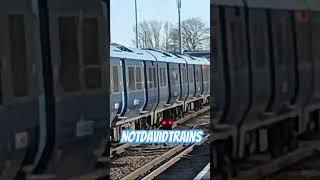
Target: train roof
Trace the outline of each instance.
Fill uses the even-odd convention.
[[[188,55],[184,55],[178,54],[180,55],[176,55],[182,57],[187,63],[188,64],[198,65],[199,64],[204,64],[204,62],[198,60],[197,57],[195,57]]]
[[[304,9],[304,10],[308,9],[308,7],[304,0],[246,0],[248,6],[254,8],[265,8],[280,9],[284,9],[288,10],[293,9]]]
[[[156,61],[153,56],[152,56],[143,50],[132,48],[128,48],[124,47],[121,49],[120,50],[119,46],[111,44],[110,47],[110,57],[121,58],[131,59],[134,60],[151,61]]]
[[[217,5],[228,6],[233,6],[244,7],[244,1],[246,2],[249,7],[256,8],[263,8],[282,9],[287,9],[285,10],[294,9],[308,9],[308,7],[304,0],[211,0],[211,4]],[[312,1],[316,4],[320,4],[317,2],[315,2],[319,0],[310,0],[308,1]]]
[[[194,57],[203,64],[206,65],[210,65],[210,61],[205,58],[199,57]]]
[[[153,50],[144,50],[146,51],[153,55],[157,60],[157,61],[162,62],[178,63],[180,63],[185,64],[186,62],[184,60],[177,57],[172,56],[167,53],[164,53]]]
[[[175,58],[178,63],[186,64],[188,62],[186,62],[184,58],[183,60],[183,58],[171,53],[164,53],[169,55],[174,58]]]
[[[137,55],[145,57],[141,60],[157,61],[156,60],[154,57],[155,56],[153,56],[145,50],[136,48],[127,48],[129,49],[136,53]]]
[[[209,3],[216,5],[232,6],[236,6],[243,7],[244,5],[243,1],[241,0],[211,0],[211,2]]]

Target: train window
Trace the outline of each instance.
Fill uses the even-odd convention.
[[[160,83],[161,87],[165,87],[167,85],[166,72],[166,68],[160,68]]]
[[[148,84],[150,89],[153,88],[153,81],[152,68],[149,68],[148,71],[148,79],[149,77]]]
[[[113,78],[112,82],[113,86],[113,92],[118,92],[120,91],[119,82],[119,67],[117,66],[113,66]]]
[[[186,68],[182,68],[182,82],[185,84],[187,81],[187,77]]]
[[[101,74],[101,69],[99,66],[99,59],[98,46],[99,42],[98,37],[98,26],[97,19],[95,18],[84,18],[83,23],[83,30],[82,34],[83,46],[82,45],[83,51],[83,57],[84,61],[83,64],[85,65],[91,65],[91,67],[89,66],[89,68],[84,71],[85,80],[87,89],[98,89],[102,87]],[[92,65],[97,65],[93,69]]]
[[[201,68],[199,67],[197,69],[196,76],[196,80],[199,84],[202,80],[201,77]]]
[[[163,74],[162,76],[163,72],[161,67],[160,69],[160,76],[159,74],[160,78],[160,86],[163,87]]]
[[[96,18],[84,18],[83,25],[83,34],[82,32],[83,40],[83,51],[82,49],[84,56],[84,64],[87,65],[98,65],[99,63],[99,55],[98,50],[99,50],[98,46],[99,42],[98,33],[98,23]]]
[[[153,87],[156,88],[157,86],[157,82],[156,69],[154,68],[152,69],[153,81]]]
[[[284,57],[283,58],[281,62],[283,63],[281,64],[286,64],[288,60],[292,60],[293,58],[292,53],[293,51],[287,49],[293,49],[290,47],[294,47],[292,45],[292,34],[290,33],[292,30],[290,20],[285,20],[283,21],[284,25],[283,30],[283,35],[285,39],[284,38],[283,49],[282,47]]]
[[[208,79],[207,76],[208,76],[207,72],[207,68],[205,67],[203,67],[203,80],[205,83]]]
[[[141,90],[143,85],[141,84],[143,84],[142,81],[142,74],[141,67],[136,67],[136,88],[137,90]]]
[[[156,88],[157,85],[156,84],[157,80],[156,82],[156,78],[155,67],[150,67],[148,70],[148,75],[149,79],[148,83],[149,81],[148,85],[149,83],[149,88]]]
[[[59,36],[60,42],[61,62],[60,75],[60,79],[63,89],[67,92],[71,92],[80,90],[79,68],[80,66],[79,62],[78,41],[78,19],[75,17],[60,17],[58,21],[59,21]]]
[[[176,68],[171,68],[170,75],[172,80],[177,81],[178,79],[178,69]]]
[[[277,61],[279,65],[282,65],[284,60],[284,52],[283,52],[285,47],[284,46],[284,39],[286,35],[284,34],[283,33],[283,25],[280,21],[276,27],[275,42],[277,45],[276,52],[277,50]]]
[[[163,68],[163,74],[164,86],[167,86],[167,69],[165,68]]]
[[[235,70],[243,65],[244,65],[243,59],[242,48],[242,37],[243,39],[241,25],[239,22],[231,22],[230,25],[231,35],[230,33],[231,53],[231,58],[230,60],[232,61],[234,70]]]
[[[9,29],[8,28],[10,39],[10,58],[12,71],[13,83],[13,90],[14,96],[19,97],[24,97],[28,95],[28,82],[27,57],[26,46],[25,25],[24,16],[22,15],[10,15],[8,16],[9,26],[8,25]]]
[[[129,87],[128,86],[129,90],[135,90],[135,76],[134,69],[135,71],[134,67],[128,67],[128,81],[129,79],[128,83]]]
[[[192,83],[194,82],[194,74],[192,66],[191,68],[190,66],[188,75],[189,77],[189,82]]]
[[[260,68],[265,66],[265,48],[266,38],[264,32],[264,24],[254,23],[253,26],[253,39],[254,39],[253,43],[253,47],[255,47],[255,49],[253,52],[253,58],[255,62],[256,67]]]

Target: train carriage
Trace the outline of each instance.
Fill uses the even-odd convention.
[[[0,90],[1,94],[0,111],[2,129],[0,149],[0,179],[25,179],[40,178],[63,179],[84,176],[88,179],[103,177],[107,176],[103,154],[106,146],[105,140],[107,127],[106,123],[107,114],[104,108],[108,106],[107,85],[105,78],[109,72],[104,59],[109,56],[106,46],[108,26],[108,6],[106,2],[98,0],[92,1],[81,0],[76,3],[69,1],[2,1],[0,19],[4,24],[0,34],[2,40],[0,44]],[[101,164],[100,169],[95,165]]]
[[[212,73],[214,87],[216,110],[211,120],[215,134],[214,140],[217,171],[223,166],[227,166],[228,171],[234,171],[234,164],[222,159],[240,159],[246,158],[255,153],[269,151],[272,157],[277,157],[286,152],[285,148],[292,149],[297,147],[298,136],[304,136],[314,126],[318,127],[320,107],[316,97],[319,92],[317,57],[320,52],[316,50],[319,39],[317,27],[319,23],[317,17],[319,9],[319,3],[313,0],[308,1],[300,0],[287,1],[265,0],[231,0],[227,1],[213,0],[211,4],[211,21],[216,39],[213,43],[213,60]],[[242,87],[237,83],[241,83]]]

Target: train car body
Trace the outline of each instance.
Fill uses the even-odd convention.
[[[221,157],[227,156],[233,159],[243,159],[256,152],[269,151],[274,158],[285,152],[284,147],[297,148],[298,137],[308,131],[312,123],[318,124],[320,107],[317,99],[319,79],[317,60],[319,37],[317,31],[318,23],[317,19],[320,3],[312,0],[308,1],[298,0],[289,1],[263,0],[256,1],[252,0],[212,0],[211,5],[211,20],[212,28],[215,39],[212,45],[212,65],[211,69],[212,81],[211,92],[214,92],[214,103],[215,110],[211,117],[211,121],[215,136],[213,142],[216,146],[216,167],[223,164]]]
[[[75,3],[68,1],[48,1],[1,1],[1,8],[0,19],[4,25],[0,32],[1,39],[0,48],[0,91],[1,96],[0,114],[2,126],[1,138],[0,169],[0,179],[28,179],[45,177],[55,179],[79,178],[92,179],[106,176],[105,163],[103,156],[105,152],[106,144],[107,114],[106,108],[109,100],[106,92],[109,88],[106,80],[109,70],[105,58],[109,56],[106,41],[108,42],[108,14],[109,6],[107,2],[98,0],[92,1],[82,0]],[[99,162],[102,166],[98,168]]]
[[[39,132],[40,120],[45,112],[43,108],[43,97],[44,89],[41,76],[42,68],[40,49],[39,24],[39,19],[36,6],[32,6],[33,1],[1,1],[0,14],[1,29],[0,34],[0,117],[0,175],[0,180],[14,179],[23,166],[32,164],[36,154],[39,138]]]
[[[116,44],[111,46],[111,62],[112,66],[118,66],[122,69],[120,74],[116,67],[111,67],[111,87],[117,81],[124,85],[118,89],[124,89],[115,92],[114,87],[111,91],[110,112],[110,125],[113,130],[111,138],[115,141],[119,141],[120,129],[142,129],[165,128],[171,128],[173,121],[183,117],[188,103],[202,102],[192,106],[200,110],[203,105],[203,95],[209,95],[207,79],[203,84],[203,74],[202,66],[209,67],[209,61],[201,58],[197,59],[192,57],[159,52],[151,49],[141,50],[143,49],[129,48]],[[197,68],[199,71],[196,75]]]

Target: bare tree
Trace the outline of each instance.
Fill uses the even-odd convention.
[[[138,43],[140,48],[150,48],[163,51],[170,52],[179,52],[179,31],[177,27],[168,22],[163,23],[158,21],[144,21],[138,24]],[[182,22],[182,43],[183,49],[188,50],[196,51],[197,50],[209,49],[210,43],[209,45],[210,37],[210,30],[202,20],[198,18],[191,18]],[[135,32],[136,28],[134,26],[133,31]],[[134,38],[133,43],[136,44]]]
[[[184,49],[194,51],[209,48],[210,32],[210,28],[208,28],[204,22],[199,18],[189,18],[191,19],[184,20],[182,23],[182,44]]]
[[[169,47],[168,51],[175,52],[179,52],[179,30],[177,28],[173,28],[170,30],[169,41]]]
[[[170,31],[172,27],[172,24],[168,22],[166,22],[164,23],[163,32],[163,36],[164,34],[162,45],[162,51],[166,51],[166,53],[169,49],[170,41]]]
[[[160,48],[160,37],[161,33],[162,23],[157,21],[144,21],[138,24],[138,43],[140,48],[150,48],[159,50]],[[133,29],[134,33],[136,31],[135,26]],[[135,44],[135,40],[133,40],[134,45]]]

